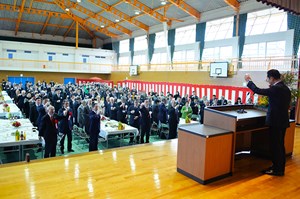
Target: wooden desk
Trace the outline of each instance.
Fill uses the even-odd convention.
[[[177,165],[177,171],[189,177],[202,184],[206,184],[210,182],[227,176],[231,174],[231,164],[233,133],[229,131],[205,125],[199,124],[191,125],[180,127],[178,133],[178,142]]]
[[[246,111],[246,113],[237,113],[241,106],[234,106],[222,106],[205,108],[204,115],[204,124],[200,127],[195,125],[186,127],[179,127],[178,146],[178,158],[177,167],[179,172],[203,184],[205,184],[230,174],[234,171],[234,164],[235,154],[245,150],[249,151],[253,154],[268,157],[270,156],[269,145],[269,128],[265,124],[266,111],[256,110],[252,105],[244,105],[243,107]],[[285,146],[287,155],[291,155],[293,152],[294,141],[295,121],[290,121],[290,127],[287,129],[285,137]],[[188,156],[187,159],[183,159],[182,157],[185,152]],[[217,165],[221,165],[225,168],[220,169]],[[226,154],[230,151],[231,155]],[[207,167],[207,165],[212,165],[214,166]],[[231,165],[228,171],[228,165]],[[210,136],[211,132],[213,136]]]

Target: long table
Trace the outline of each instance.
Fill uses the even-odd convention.
[[[8,120],[4,120],[0,119],[0,125],[1,129],[0,134],[0,147],[18,147],[17,151],[19,152],[19,161],[22,161],[24,156],[24,147],[22,146],[29,145],[37,144],[41,143],[41,139],[40,141],[38,137],[38,132],[34,126],[32,124],[29,119]],[[17,130],[21,133],[21,131],[25,132],[26,134],[26,140],[24,140],[16,141],[15,134]],[[21,125],[20,127],[16,127],[12,126],[13,121],[18,121],[22,124]]]
[[[125,134],[132,133],[133,133],[134,138],[135,137],[139,135],[139,130],[136,128],[129,125],[123,123],[123,125],[126,127],[122,130],[118,130],[118,121],[112,120],[105,120],[101,121],[101,126],[99,136],[103,138],[106,142],[107,148],[108,146],[108,144],[109,136],[118,135],[120,135],[123,140]]]
[[[19,118],[22,118],[23,117],[22,113],[19,108],[18,108],[16,104],[12,103],[10,104],[8,104],[10,108],[10,112],[6,112],[2,109],[4,108],[3,105],[5,104],[0,104],[0,117],[3,118],[8,118],[9,114],[13,117],[15,117],[15,116]]]

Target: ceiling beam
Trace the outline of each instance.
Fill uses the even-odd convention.
[[[15,31],[15,35],[17,35],[17,34],[21,20],[24,9],[24,6],[26,1],[24,0],[22,0],[21,8],[20,8],[17,21]],[[14,6],[15,8],[15,5]]]
[[[94,39],[96,37],[98,36],[95,36],[95,34],[87,28],[86,27],[79,24],[79,26],[89,34],[92,39]],[[101,39],[101,38],[100,37],[100,39]]]
[[[28,12],[30,12],[31,7],[32,9],[33,0],[30,0],[30,4],[28,8]]]
[[[122,19],[144,30],[147,32],[149,31],[149,26],[133,18],[117,9],[112,6],[111,6],[100,0],[86,0],[96,6],[101,8],[107,12],[111,13],[117,16],[118,16],[119,19]]]
[[[15,12],[16,10],[16,6],[17,0],[14,0],[13,9]]]
[[[50,13],[51,17],[70,19],[70,17],[66,14],[59,12],[54,12],[47,10],[43,10],[31,8],[32,9],[26,8],[24,8],[24,12],[26,12],[26,14],[36,14],[40,16],[45,16],[47,17]],[[13,6],[8,4],[0,4],[0,10],[4,10],[11,11],[13,10]],[[16,5],[16,9],[19,10],[22,8]]]
[[[93,29],[94,29],[99,32],[113,38],[118,38],[118,35],[115,34],[110,32],[109,31],[104,29],[93,23],[86,21],[83,19],[75,15],[70,11],[69,11],[65,13],[70,16],[73,20],[78,22],[81,26],[88,26]],[[61,9],[65,11],[66,8],[65,3],[64,1],[54,0],[53,0]]]
[[[152,9],[146,5],[142,3],[137,0],[125,0],[125,2],[138,9],[139,9],[139,11],[143,12],[148,15],[152,17],[160,22],[164,22],[169,21],[165,18],[166,17],[162,15],[158,12]]]
[[[199,21],[200,21],[201,13],[191,6],[182,0],[167,0],[171,3],[182,10],[195,18]]]
[[[21,20],[21,23],[30,24],[43,26],[45,24],[41,22],[36,22],[30,21]],[[56,27],[57,29],[57,27],[65,29],[67,29],[70,27],[68,26],[59,26],[59,24],[52,24],[48,23],[47,26],[54,27]],[[7,18],[0,18],[0,20],[11,22],[17,22],[17,19]],[[71,30],[75,30],[75,28],[71,28]],[[85,30],[82,28],[80,28],[80,30]]]
[[[52,35],[55,36],[61,27],[64,22],[65,19],[61,19],[59,24],[58,25],[55,30],[54,30]],[[47,25],[48,27],[48,24]]]
[[[224,2],[228,4],[230,6],[236,11],[238,11],[240,7],[240,3],[236,0],[224,0]]]
[[[74,26],[75,22],[76,21],[73,21],[67,30],[64,34],[63,37],[66,37],[70,31],[73,26]]]
[[[69,0],[66,0],[65,2],[67,7],[76,9],[76,10],[81,12],[88,16],[91,20],[91,18],[96,20],[99,22],[103,23],[103,25],[105,25],[106,28],[108,26],[114,28],[119,31],[128,35],[131,36],[132,32],[130,30],[119,25],[114,23],[114,22],[107,19],[89,10],[84,7],[74,3]],[[86,19],[85,21],[87,21]]]
[[[49,21],[51,17],[51,15],[49,14],[46,20],[40,33],[41,36],[44,32],[45,28],[46,28]]]
[[[33,1],[46,4],[50,4],[55,5],[55,3],[53,2],[42,0],[35,0]]]

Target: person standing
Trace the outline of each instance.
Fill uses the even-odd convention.
[[[168,110],[169,117],[168,120],[169,126],[169,130],[168,139],[173,139],[177,137],[177,129],[179,120],[178,116],[178,112],[177,108],[175,99],[174,98],[171,102],[171,106]]]
[[[58,111],[58,115],[63,118],[62,119],[59,124],[59,128],[60,132],[64,134],[60,142],[61,153],[64,154],[64,142],[66,135],[68,138],[67,142],[68,140],[67,146],[68,152],[74,152],[74,150],[72,148],[72,137],[73,119],[73,112],[71,108],[69,106],[69,102],[66,98],[66,100],[64,100],[63,107]]]
[[[55,109],[53,106],[49,106],[47,109],[47,114],[42,117],[39,132],[39,137],[43,137],[45,141],[45,151],[44,158],[53,157],[57,156],[56,155],[57,136],[58,134],[58,120],[61,118],[56,115],[55,114]]]
[[[149,102],[147,98],[140,106],[141,124],[141,140],[140,142],[141,144],[144,143],[144,137],[146,134],[146,143],[149,143],[150,134],[151,122],[151,118],[149,106]]]
[[[90,138],[89,147],[89,151],[97,151],[98,149],[98,139],[100,131],[100,110],[98,104],[93,102],[92,105],[92,111],[90,111],[89,118],[90,122],[89,131]]]
[[[268,96],[269,100],[269,105],[266,118],[266,123],[269,127],[270,135],[270,144],[271,156],[273,165],[267,169],[262,172],[269,175],[279,176],[283,176],[285,171],[285,164],[286,162],[284,140],[286,129],[289,125],[289,120],[288,111],[291,100],[291,92],[289,88],[281,81],[281,75],[278,70],[272,69],[267,72],[267,76],[266,80],[269,84],[269,88],[263,89],[257,87],[253,82],[249,74],[245,74],[245,81],[248,82],[247,85],[253,92],[262,95]]]

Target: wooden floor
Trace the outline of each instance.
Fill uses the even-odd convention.
[[[18,199],[33,198],[81,198],[124,198],[128,199],[135,198],[210,198],[295,198],[299,198],[300,192],[300,127],[296,127],[294,155],[287,160],[286,173],[285,177],[274,177],[262,174],[259,172],[271,163],[267,160],[261,159],[249,156],[237,157],[235,164],[235,171],[233,176],[207,185],[202,185],[176,172],[176,162],[177,140],[158,142],[151,144],[142,145],[83,154],[66,157],[58,157],[51,159],[38,160],[34,161],[2,165],[0,167],[0,198],[14,198]]]

